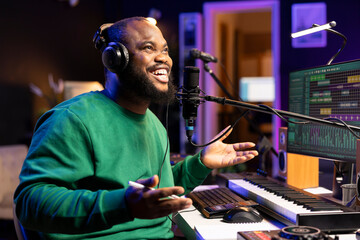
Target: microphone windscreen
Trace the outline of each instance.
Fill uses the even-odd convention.
[[[189,90],[194,89],[199,86],[199,73],[200,71],[198,67],[190,66],[185,66],[184,69],[184,85],[185,89]]]
[[[196,59],[201,57],[201,51],[198,51],[200,50],[193,48],[195,49],[191,49],[190,52],[190,57],[194,59]]]

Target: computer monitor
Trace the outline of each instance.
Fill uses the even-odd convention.
[[[289,80],[289,111],[311,116],[318,118],[325,118],[329,117],[341,119],[351,125],[360,126],[360,60],[355,60],[346,62],[312,68],[291,72]],[[288,123],[288,132],[287,151],[291,153],[314,156],[319,158],[352,163],[356,163],[356,137],[351,134],[349,130],[325,125],[315,124],[307,124],[303,125]]]
[[[239,83],[239,90],[240,96],[243,101],[252,102],[273,102],[275,98],[275,82],[274,77],[241,77]]]

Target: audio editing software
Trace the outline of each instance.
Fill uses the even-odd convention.
[[[360,126],[360,59],[355,61],[345,62],[298,71],[290,73],[289,86],[289,111],[324,119],[329,117],[340,119],[351,125]],[[305,124],[303,125],[288,123],[288,143],[287,148],[288,152],[314,156],[322,158],[347,161],[352,162],[356,162],[356,137],[346,129],[317,124]]]

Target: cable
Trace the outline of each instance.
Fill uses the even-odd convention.
[[[341,33],[336,31],[332,29],[324,29],[327,31],[333,33],[342,37],[343,39],[343,43],[341,47],[333,57],[328,61],[327,65],[330,65],[332,62],[339,54],[344,48],[347,42],[347,37],[346,39],[345,35],[341,34]],[[315,24],[313,24],[313,27],[317,27],[321,25]]]
[[[204,68],[216,82],[218,85],[224,92],[229,98],[235,99],[235,97],[231,94],[227,91],[225,87],[221,82],[210,68],[207,63],[204,62]],[[258,127],[253,122],[253,121],[246,116],[245,117],[245,118],[253,129],[262,137],[264,138],[266,137],[264,133],[262,133]],[[225,75],[228,81],[232,86],[235,89],[234,85],[231,80],[228,74],[227,73],[225,68],[221,62],[219,60],[220,65],[223,69],[225,73]],[[278,152],[273,148],[275,147],[271,146],[271,150],[273,154],[277,157],[278,157]],[[243,101],[239,95],[238,93],[236,97],[238,100]],[[238,109],[241,114],[242,110]]]
[[[169,105],[169,101],[167,104],[165,118],[165,126],[167,138],[167,142],[165,151],[161,166],[159,172],[159,181],[157,185],[158,188],[160,188],[160,184],[162,172],[162,169],[164,165],[168,150],[169,146],[169,142],[168,129],[168,121]]]
[[[197,209],[193,208],[195,209],[187,210],[183,210],[179,211],[172,216],[175,217],[180,213],[190,212],[197,211]],[[176,224],[177,226],[176,222],[173,221],[170,217],[171,216],[167,216],[175,226]]]
[[[289,119],[284,117],[280,114],[274,109],[266,105],[263,105],[261,104],[257,106],[260,106],[266,108],[271,111],[277,116],[283,120],[289,123],[298,124],[309,124],[312,122],[307,121],[301,122],[293,121]],[[342,123],[345,128],[349,131],[350,131],[352,135],[356,137],[358,139],[360,139],[360,135],[359,135],[353,130],[352,130],[346,122],[340,119],[331,117],[326,117],[328,118],[323,118],[321,119],[326,120],[334,122],[338,122]]]
[[[229,82],[233,89],[236,89],[234,84],[230,77],[229,76],[227,72],[225,67],[221,61],[219,61],[219,63],[222,69],[225,74],[227,81]],[[239,95],[238,94],[238,98],[241,99]]]
[[[168,126],[169,108],[169,101],[167,104],[165,118],[165,126],[167,137],[167,143],[164,155],[160,169],[159,174],[159,181],[157,187],[160,188],[160,184],[162,172],[162,169],[164,165],[168,150],[169,146]],[[176,224],[169,215],[167,216],[166,216],[172,223],[176,225]],[[177,212],[175,215],[175,217],[177,213],[178,214]]]
[[[165,126],[167,137],[167,142],[165,151],[161,166],[159,172],[159,181],[157,187],[160,188],[160,184],[162,172],[162,169],[164,165],[168,150],[169,144],[168,127],[168,121],[169,105],[169,101],[167,104],[165,118]],[[169,217],[171,216],[167,216],[167,217],[173,224],[177,224]]]
[[[283,120],[288,123],[299,124],[308,124],[311,122],[307,121],[301,122],[293,121],[289,119],[284,117],[280,114],[273,108],[272,108],[269,106],[261,104],[257,105],[265,108],[266,108],[271,111],[277,116]]]
[[[174,216],[174,217],[180,213],[191,212],[198,210],[195,208],[194,209],[188,210],[182,210],[177,212]]]
[[[244,111],[231,127],[226,130],[223,134],[216,138],[206,144],[200,145],[195,144],[190,137],[189,139],[188,137],[188,141],[190,142],[190,144],[196,147],[205,147],[219,140],[220,139],[232,129],[234,128],[237,123],[238,123],[241,118],[249,112],[249,110],[245,110],[247,111]]]
[[[347,123],[340,119],[331,117],[327,117],[329,118],[324,118],[324,120],[337,121],[343,124],[357,139],[360,139],[360,135],[357,135],[355,131],[351,129]]]

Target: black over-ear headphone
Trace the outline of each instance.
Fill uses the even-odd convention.
[[[126,47],[122,43],[118,42],[108,42],[108,38],[107,31],[109,27],[113,25],[112,23],[107,23],[109,24],[104,24],[100,26],[100,27],[95,34],[93,38],[93,43],[95,44],[95,48],[102,52],[102,61],[104,66],[110,71],[116,73],[121,72],[127,65],[129,61],[129,53]]]

